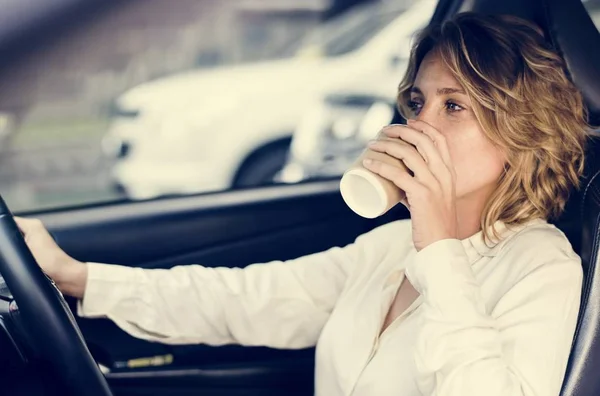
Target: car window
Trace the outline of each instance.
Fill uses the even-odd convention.
[[[375,14],[370,18],[354,28],[330,41],[324,43],[324,51],[327,56],[337,56],[345,54],[360,47],[396,18],[400,12],[396,10],[386,13],[381,13]]]
[[[387,50],[371,45],[390,25],[403,26],[402,15],[425,2],[432,5],[422,16],[424,26],[433,11],[435,0],[351,0],[355,5],[325,21],[324,15],[330,16],[329,2],[290,2],[251,2],[251,9],[240,0],[217,2],[208,0],[180,1],[145,0],[125,2],[101,2],[60,13],[44,9],[47,19],[39,15],[18,26],[18,34],[0,30],[3,57],[0,62],[0,192],[17,213],[122,200],[142,200],[302,181],[317,166],[325,177],[332,158],[354,152],[355,122],[374,125],[387,117],[387,90],[405,65]],[[337,118],[332,125],[318,129],[314,142],[296,133],[322,121],[329,108]],[[317,56],[300,56],[283,42],[312,48]],[[291,151],[309,154],[307,167]],[[323,136],[335,136],[335,144],[329,141],[322,145]],[[359,80],[349,76],[366,76]],[[371,104],[374,96],[381,100]]]
[[[306,52],[311,51],[315,46],[319,46],[322,50],[322,55],[330,57],[342,55],[357,49],[379,32],[397,17],[400,13],[404,11],[406,7],[388,7],[375,3],[359,7],[344,13],[333,20],[323,24],[317,28],[304,39],[297,53],[301,55]]]
[[[585,6],[588,11],[591,18],[597,28],[600,28],[600,1],[598,0],[585,0],[583,2]]]

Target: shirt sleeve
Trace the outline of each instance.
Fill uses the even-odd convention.
[[[345,285],[349,273],[356,264],[375,259],[372,243],[381,232],[376,229],[357,238],[355,242],[342,248],[337,247],[293,260],[254,264],[244,268],[210,268],[197,265],[178,266],[171,269],[144,269],[88,262],[88,277],[84,296],[78,305],[78,315],[86,317],[107,317],[128,333],[138,338],[170,344],[186,344],[203,343],[212,345],[235,344],[281,348],[302,348],[316,345],[320,333]]]
[[[580,260],[572,251],[557,248],[555,244],[526,238],[498,261],[498,265],[511,265],[529,269],[511,285],[492,308],[487,308],[461,242],[449,239],[436,242],[419,252],[416,259],[406,270],[407,277],[423,297],[424,322],[416,347],[416,361],[419,387],[424,395],[439,396],[558,396],[565,373],[578,315],[583,275]]]

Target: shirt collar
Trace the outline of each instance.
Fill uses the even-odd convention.
[[[546,221],[542,219],[534,219],[530,221],[519,225],[508,226],[503,222],[498,220],[494,225],[500,238],[494,239],[490,234],[491,240],[486,243],[483,238],[483,231],[480,231],[470,237],[461,240],[470,262],[472,263],[482,256],[492,257],[496,256],[506,242],[508,240],[517,233],[523,229],[532,225],[537,224],[546,223]]]

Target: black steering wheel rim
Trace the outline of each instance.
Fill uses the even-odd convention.
[[[26,333],[36,355],[48,363],[54,368],[59,379],[73,395],[92,396],[112,396],[109,386],[89,350],[70,310],[62,295],[40,268],[29,249],[7,205],[0,195],[0,271],[18,307],[19,322]]]

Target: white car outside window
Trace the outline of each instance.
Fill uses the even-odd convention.
[[[149,198],[161,195],[223,190],[238,186],[255,185],[271,182],[285,162],[290,139],[305,114],[331,92],[366,75],[388,74],[397,67],[395,61],[407,46],[411,34],[429,21],[435,6],[434,0],[418,0],[411,3],[407,10],[405,1],[363,6],[364,22],[376,33],[356,49],[340,56],[320,58],[301,56],[291,59],[219,68],[207,71],[191,71],[141,85],[130,90],[117,99],[112,123],[103,144],[106,153],[117,158],[112,174],[113,181],[133,199]],[[330,48],[343,43],[355,28],[346,34],[341,34],[338,41],[328,42]],[[382,29],[372,21],[383,23]]]

